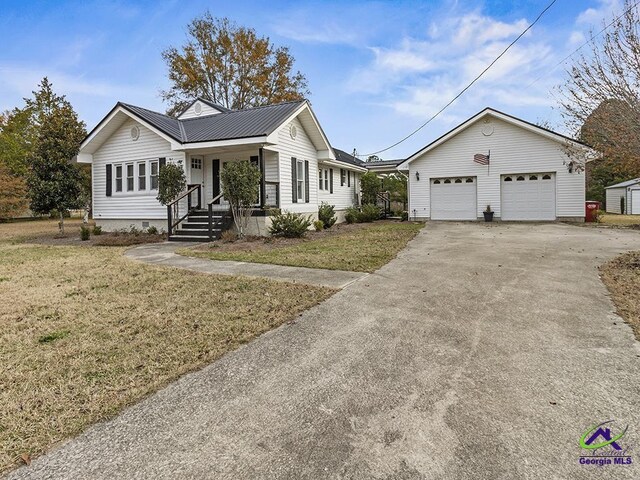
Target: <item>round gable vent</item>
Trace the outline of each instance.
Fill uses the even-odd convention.
[[[290,127],[290,135],[292,139],[295,139],[297,136],[297,128],[295,125],[291,124]]]
[[[133,126],[130,131],[130,135],[132,140],[134,141],[138,140],[138,139],[140,135],[140,130],[138,126]]]
[[[482,126],[481,130],[483,135],[485,136],[489,136],[493,134],[494,132],[494,128],[492,124],[489,120],[486,120]]]
[[[200,102],[197,102],[194,106],[194,111],[196,115],[200,115],[202,112],[202,106]]]

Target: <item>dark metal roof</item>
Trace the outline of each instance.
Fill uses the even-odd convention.
[[[334,153],[336,157],[336,160],[345,163],[356,166],[362,167],[364,166],[364,162],[340,149],[333,148]]]
[[[241,110],[230,110],[217,114],[178,120],[172,117],[140,107],[123,103],[118,104],[172,138],[182,143],[217,141],[269,135],[302,105],[307,101],[300,100],[272,105]],[[214,104],[213,108],[225,108]]]

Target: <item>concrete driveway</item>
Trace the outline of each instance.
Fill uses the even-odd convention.
[[[640,248],[640,232],[598,229],[563,225],[430,223],[399,257],[375,274],[357,281],[297,320],[265,335],[201,371],[185,377],[107,423],[100,424],[14,474],[11,478],[199,478],[384,479],[455,478],[510,479],[535,478],[640,478],[640,349],[629,327],[615,315],[606,290],[598,278],[597,265],[623,251]],[[580,466],[578,439],[591,425],[613,419],[617,422],[614,429],[630,425],[619,445],[635,448],[632,466]]]

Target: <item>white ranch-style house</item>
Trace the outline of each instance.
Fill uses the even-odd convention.
[[[273,208],[317,217],[318,207],[323,200],[335,206],[339,221],[343,219],[345,209],[358,203],[360,176],[367,171],[360,162],[344,152],[332,148],[308,102],[304,100],[242,110],[231,110],[198,97],[178,118],[119,102],[82,142],[77,162],[92,164],[93,190],[93,215],[97,224],[108,230],[136,227],[143,228],[153,225],[159,229],[169,230],[171,239],[200,240],[217,237],[228,224],[228,205],[221,193],[220,171],[228,161],[249,160],[257,165],[261,172],[260,195],[249,226],[249,234],[265,235],[270,224],[268,212]],[[189,189],[178,202],[177,212],[162,205],[156,200],[159,169],[166,163],[180,163],[184,168]]]

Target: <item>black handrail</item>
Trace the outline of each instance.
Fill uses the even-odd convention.
[[[175,199],[167,205],[168,225],[168,235],[170,238],[173,233],[174,228],[178,225],[188,216],[192,209],[191,200],[191,194],[197,190],[198,194],[198,204],[197,208],[200,208],[201,200],[201,190],[202,186],[198,183],[193,185],[188,185],[186,191],[181,194]],[[176,216],[179,216],[178,206],[179,208],[178,202],[186,196],[188,196],[187,204],[188,202],[187,212],[174,222],[173,219],[173,209],[176,208]]]
[[[209,240],[213,240],[213,206],[216,201],[220,200],[223,196],[223,194],[221,193],[208,202],[208,228]]]
[[[265,181],[264,184],[267,185],[271,185],[275,186],[276,194],[276,200],[275,205],[269,204],[271,205],[266,205],[266,198],[262,201],[263,205],[268,206],[274,207],[274,206],[278,208],[280,207],[280,182],[270,181]],[[265,191],[266,193],[266,188]]]
[[[390,192],[388,191],[383,191],[385,192],[381,192],[377,193],[376,197],[376,203],[382,201],[383,205],[383,212],[384,218],[387,218],[390,214],[391,207],[390,206],[391,201],[390,198]]]

